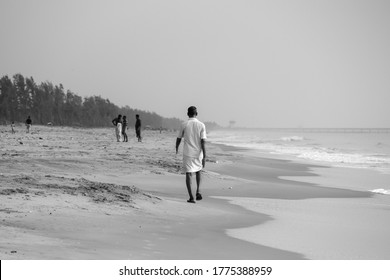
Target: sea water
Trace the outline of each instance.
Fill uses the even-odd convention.
[[[343,167],[372,169],[390,175],[390,129],[281,129],[224,129],[209,132],[208,139],[211,143],[222,144],[236,147],[247,148],[262,153],[278,155],[292,159],[302,159],[334,166]],[[390,188],[374,190],[379,193],[390,194]]]

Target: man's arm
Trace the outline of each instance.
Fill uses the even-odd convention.
[[[205,139],[201,139],[201,148],[203,153],[203,157],[202,162],[203,167],[205,167],[206,157],[206,152],[205,143],[206,143]]]
[[[178,149],[180,145],[181,141],[181,138],[177,138],[176,141],[176,155],[178,153]]]

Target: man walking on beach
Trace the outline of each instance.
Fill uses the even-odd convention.
[[[32,121],[29,115],[26,121],[25,120],[26,128],[26,133],[29,133],[30,131],[30,129],[32,125]]]
[[[194,106],[190,106],[187,113],[189,119],[182,124],[176,141],[176,155],[182,139],[184,137],[183,158],[183,166],[186,173],[186,184],[189,196],[189,200],[186,201],[190,203],[195,203],[195,201],[192,192],[192,174],[195,173],[197,186],[196,195],[196,200],[201,200],[202,196],[199,189],[201,182],[201,170],[205,167],[206,151],[205,147],[206,133],[205,125],[196,118],[197,114],[197,108]]]
[[[136,114],[136,121],[135,126],[136,136],[138,140],[138,142],[142,142],[141,131],[141,121],[139,115],[140,114]]]
[[[11,126],[11,130],[12,134],[13,134],[17,133],[15,131],[15,126],[14,121],[12,121]]]

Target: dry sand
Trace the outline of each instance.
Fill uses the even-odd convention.
[[[388,244],[382,244],[387,253],[376,245],[365,255],[368,245],[359,250],[352,250],[363,238],[346,245],[350,233],[354,231],[356,224],[351,217],[368,215],[365,220],[376,221],[368,225],[372,232],[384,232],[381,236],[373,235],[379,245],[390,231],[384,221],[389,221],[389,205],[384,201],[380,207],[360,208],[362,204],[370,203],[380,196],[364,191],[355,191],[333,184],[321,186],[312,182],[281,179],[280,176],[305,176],[315,176],[309,165],[268,158],[254,157],[244,151],[208,144],[209,155],[202,186],[203,200],[193,204],[188,204],[184,178],[181,169],[181,155],[176,155],[174,149],[176,134],[172,132],[145,131],[143,143],[138,143],[133,132],[129,131],[129,143],[119,143],[115,141],[114,129],[88,129],[33,126],[31,134],[26,134],[23,127],[17,127],[17,134],[10,134],[10,128],[2,126],[0,133],[0,259],[304,259],[309,258],[320,259],[359,258],[368,259],[389,258]],[[325,245],[333,240],[335,244],[344,244],[343,254],[330,254]],[[336,243],[335,236],[327,238],[326,225],[333,229],[338,228],[338,223],[344,224]],[[312,246],[317,238],[323,246]],[[328,216],[327,208],[332,211]],[[363,224],[356,229],[364,228]]]

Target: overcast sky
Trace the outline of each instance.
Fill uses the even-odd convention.
[[[48,81],[59,84],[82,96],[100,95],[118,105],[156,112],[163,116],[185,119],[187,106],[198,106],[199,119],[226,125],[233,119],[240,126],[263,127],[390,127],[390,0],[323,0],[268,0],[196,0],[192,1],[178,0],[106,0],[59,0],[0,0],[0,76],[18,73],[34,78],[36,82]]]

